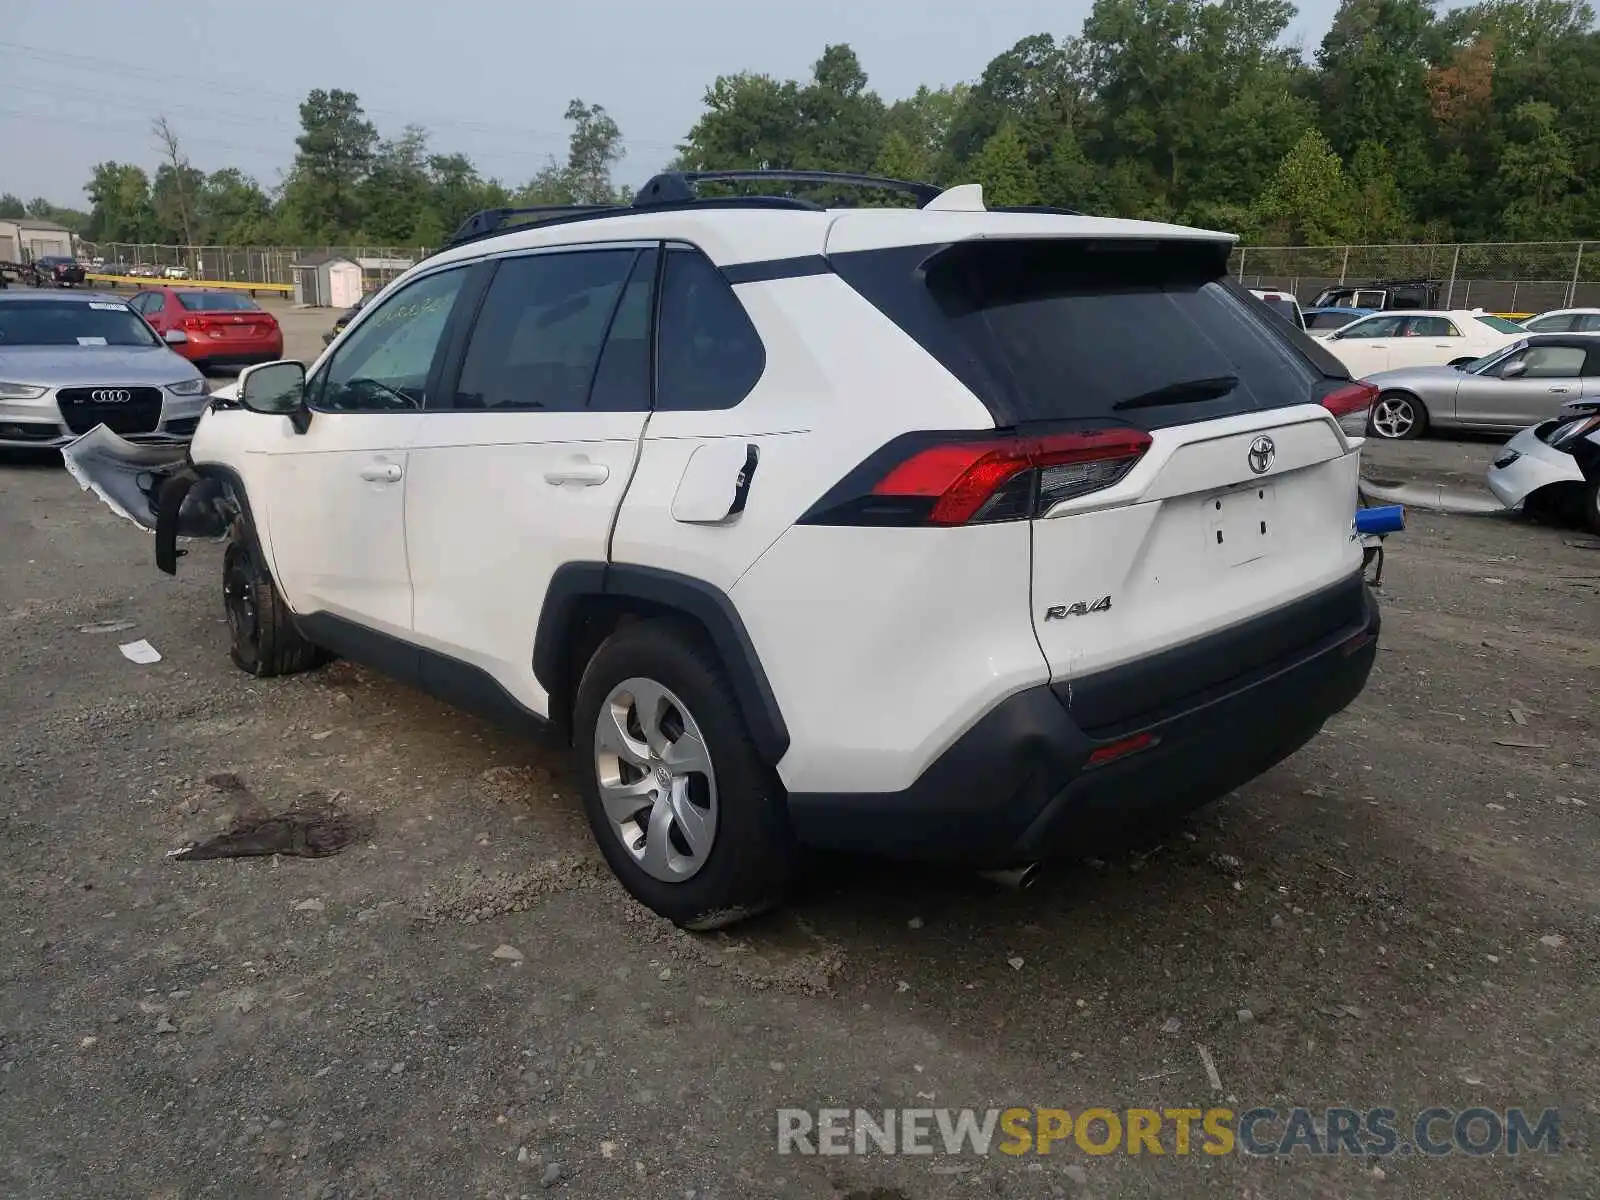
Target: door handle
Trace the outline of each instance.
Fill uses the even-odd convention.
[[[363,480],[375,482],[394,482],[400,480],[403,474],[402,469],[397,463],[375,463],[362,468],[359,475]]]
[[[1571,389],[1567,386],[1550,386],[1548,389],[1549,392],[1559,394],[1567,394]]]
[[[610,472],[608,467],[601,463],[594,463],[582,454],[565,461],[561,464],[544,472],[544,480],[555,487],[569,483],[583,486],[594,486],[602,484],[608,480]]]

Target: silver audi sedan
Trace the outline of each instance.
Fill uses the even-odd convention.
[[[1600,334],[1590,333],[1533,334],[1460,367],[1442,366],[1410,367],[1374,373],[1364,380],[1380,389],[1369,417],[1369,432],[1383,439],[1413,439],[1434,426],[1512,432],[1556,416],[1567,402],[1600,395]]]
[[[109,294],[0,290],[0,447],[57,447],[101,425],[134,442],[186,442],[191,436],[208,401],[207,381],[191,363],[171,348],[186,335],[176,330],[162,338],[123,301]]]

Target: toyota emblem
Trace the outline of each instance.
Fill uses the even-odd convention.
[[[1270,469],[1275,459],[1276,449],[1274,441],[1270,437],[1262,435],[1255,438],[1249,447],[1248,456],[1249,468],[1256,474],[1263,474]]]
[[[132,398],[131,392],[126,389],[96,389],[91,392],[91,400],[96,403],[107,404],[118,404],[130,402]]]

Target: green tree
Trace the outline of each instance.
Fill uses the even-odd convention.
[[[149,176],[139,166],[108,161],[96,165],[86,189],[92,203],[86,236],[95,241],[138,243],[153,240],[158,230],[158,224],[152,204]]]
[[[23,218],[28,216],[26,206],[20,197],[10,193],[0,194],[0,218]]]
[[[1392,166],[1392,155],[1384,146],[1372,141],[1362,141],[1349,162],[1347,174],[1350,190],[1351,206],[1348,231],[1353,240],[1365,243],[1387,243],[1402,240],[1409,230],[1410,217]]]
[[[356,94],[347,91],[314,89],[299,107],[302,132],[296,140],[298,151],[284,190],[282,221],[301,240],[316,243],[342,242],[360,228],[362,221],[362,187],[372,167],[378,136],[375,127],[365,117]]]
[[[269,245],[275,238],[271,201],[255,181],[236,168],[225,168],[208,175],[199,189],[198,205],[199,223],[204,232],[204,241],[209,244],[238,245]]]
[[[428,135],[420,126],[408,125],[398,137],[381,141],[374,150],[369,170],[360,188],[361,232],[363,241],[386,245],[410,244],[419,212],[431,204],[433,185],[428,173]]]
[[[1519,106],[1511,115],[1509,137],[1501,151],[1498,182],[1504,206],[1501,221],[1509,237],[1518,240],[1539,240],[1564,237],[1569,231],[1569,198],[1576,174],[1568,141],[1556,127],[1556,111],[1551,105],[1532,100]]]
[[[1308,129],[1282,161],[1256,206],[1256,218],[1263,233],[1273,244],[1296,245],[1331,244],[1345,239],[1353,196],[1340,159],[1320,130]]]
[[[967,165],[967,173],[972,181],[983,185],[985,204],[991,207],[1034,204],[1039,202],[1038,182],[1028,161],[1027,149],[1016,126],[1008,123],[994,133]]]
[[[625,149],[620,128],[600,105],[586,105],[578,98],[569,103],[564,119],[572,123],[566,169],[567,186],[573,202],[591,204],[614,203],[619,197],[611,179],[613,169],[624,157]]]
[[[718,77],[703,95],[705,110],[681,144],[678,165],[684,169],[771,169],[799,167],[801,130],[798,84],[792,81],[779,82],[769,76],[743,73]]]

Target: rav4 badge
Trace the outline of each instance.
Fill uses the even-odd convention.
[[[1068,617],[1085,615],[1107,611],[1112,607],[1112,598],[1108,595],[1091,602],[1078,601],[1070,605],[1062,605],[1049,608],[1044,617],[1045,621],[1064,619]]]

